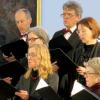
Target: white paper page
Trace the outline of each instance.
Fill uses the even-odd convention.
[[[48,86],[48,84],[41,78],[35,90],[37,90]]]
[[[72,90],[71,95],[72,96],[79,92],[83,90],[85,88],[78,82],[76,81],[78,80],[75,80],[74,85]]]
[[[76,80],[75,79],[74,85],[72,90],[71,95],[72,96],[79,92],[83,90],[85,90],[95,97],[99,100],[100,100],[100,97],[98,96],[94,93],[89,90],[84,86],[81,84]]]

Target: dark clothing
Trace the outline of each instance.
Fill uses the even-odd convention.
[[[100,82],[98,83],[97,83],[90,88],[90,90],[96,94],[100,97]]]
[[[73,57],[74,62],[79,66],[83,66],[84,68],[83,62],[87,62],[89,59],[90,58],[96,57],[100,57],[100,43],[97,42],[96,44],[90,45],[81,44],[76,50]],[[79,75],[77,75],[77,77],[80,83],[83,83],[81,84],[85,85],[85,78],[84,80],[83,76]]]
[[[73,76],[74,73],[68,73],[68,72],[67,70],[66,74],[62,75],[59,75],[59,84],[58,93],[60,97],[61,95],[62,99],[67,100],[68,99],[69,100],[71,91],[73,86],[73,84],[72,84],[74,80],[74,76],[73,78],[74,74]],[[68,40],[65,40],[69,42],[72,47],[73,48],[69,51],[64,53],[66,53],[72,60],[73,53],[80,44],[81,42],[76,31],[76,30],[72,33],[71,34],[71,35]],[[64,36],[65,32],[67,34],[65,31],[65,29],[61,29],[63,30],[58,31],[54,34],[53,39],[59,36]],[[63,46],[63,43],[64,42],[60,41],[62,44]],[[61,67],[67,67],[65,66],[58,66]],[[60,67],[58,71],[62,71],[60,69]],[[69,65],[68,67],[70,67]]]
[[[30,95],[29,100],[35,100],[30,98],[33,98],[34,98],[35,93],[34,95],[34,93],[39,81],[39,78],[34,79],[34,81],[31,77],[28,79],[26,79],[23,77],[22,76],[19,82],[16,87],[20,90],[21,89],[22,90],[24,90],[28,91],[29,95]],[[47,80],[44,81],[48,82],[46,83],[50,85],[55,92],[57,92],[58,86],[59,77],[58,76],[55,72],[54,74],[49,75],[47,79]],[[40,97],[38,96],[37,96],[38,98]],[[39,100],[41,100],[40,98]],[[32,97],[32,96],[33,96],[34,97]],[[19,100],[19,99],[18,98],[18,100]]]
[[[67,51],[67,55],[71,58],[72,58],[74,49],[76,49],[79,45],[81,42],[76,31],[76,29],[71,35],[69,39],[65,41],[68,41],[71,45],[73,48],[73,49],[68,52]],[[61,35],[64,35],[65,34],[65,30],[64,32],[65,29],[61,29],[63,30],[58,31],[54,34],[53,38],[55,38]],[[66,49],[67,49],[67,48],[66,47]]]

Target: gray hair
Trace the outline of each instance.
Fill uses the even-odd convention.
[[[65,2],[63,6],[63,10],[66,9],[71,9],[75,10],[76,15],[82,16],[83,10],[81,6],[79,6],[81,5],[74,1],[67,1],[69,2]]]
[[[95,57],[93,58],[88,60],[88,62],[86,62],[87,67],[88,67],[92,68],[95,73],[100,74],[100,57]]]
[[[30,11],[28,9],[22,8],[23,9],[19,9],[15,12],[17,13],[20,12],[24,12],[27,18],[32,18],[31,15]]]
[[[49,40],[49,38],[47,32],[43,29],[39,27],[31,27],[29,30],[29,35],[30,33],[31,32],[36,35],[41,39],[42,39],[43,43],[48,46]]]

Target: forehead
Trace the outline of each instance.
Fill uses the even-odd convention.
[[[30,32],[28,35],[28,37],[36,37],[38,36],[34,33],[36,32]]]
[[[62,11],[65,12],[75,13],[75,10],[70,8],[66,8]]]
[[[87,65],[86,68],[87,72],[94,73],[95,72],[93,68],[90,67],[92,66]]]
[[[15,15],[15,18],[16,20],[21,19],[26,19],[27,17],[25,13],[26,12],[19,11],[21,12],[17,12]]]
[[[78,29],[87,29],[88,27],[82,24],[78,24]]]

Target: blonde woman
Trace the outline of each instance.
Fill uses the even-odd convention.
[[[50,60],[50,56],[48,48],[46,45],[39,44],[35,44],[29,48],[28,55],[28,66],[29,68],[27,72],[26,73],[23,78],[22,77],[17,87],[22,90],[19,92],[14,93],[22,99],[24,98],[26,100],[30,98],[30,95],[32,98],[32,94],[33,94],[38,83],[39,78],[43,78],[54,90],[56,92],[57,92],[58,86],[58,81],[59,79],[57,74],[53,72],[53,68]]]

